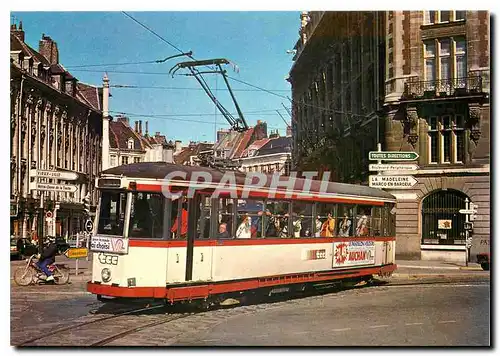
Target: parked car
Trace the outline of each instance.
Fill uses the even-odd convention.
[[[489,253],[479,253],[481,254],[477,254],[476,259],[477,257],[477,263],[480,264],[483,270],[489,270],[490,268],[490,258]]]
[[[11,257],[22,259],[26,256],[29,256],[38,252],[37,246],[33,245],[29,240],[25,238],[21,238],[12,236],[11,239]]]

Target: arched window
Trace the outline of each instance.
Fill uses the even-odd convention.
[[[465,231],[464,229],[465,215],[458,212],[461,209],[465,209],[465,199],[467,196],[461,192],[453,190],[441,190],[432,193],[425,198],[422,205],[422,244],[457,245],[465,245]]]

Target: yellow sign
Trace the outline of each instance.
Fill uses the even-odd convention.
[[[70,248],[67,253],[67,257],[70,258],[80,258],[87,257],[88,253],[88,250],[85,248]]]

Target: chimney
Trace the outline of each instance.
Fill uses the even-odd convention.
[[[52,40],[49,36],[45,36],[45,34],[42,34],[42,40],[40,40],[39,45],[39,53],[43,56],[48,60],[50,64],[58,64],[59,62],[59,55],[57,45],[57,43]]]
[[[145,135],[148,136],[148,121],[146,121],[145,124]]]
[[[139,120],[139,129],[138,133],[141,134],[142,134],[142,120]]]
[[[22,21],[20,21],[18,30],[16,24],[11,25],[11,33],[15,35],[20,41],[24,42],[25,38],[25,34],[22,28]]]
[[[176,140],[175,143],[175,152],[180,152],[182,148],[181,146],[181,142],[180,140]]]
[[[160,136],[160,132],[155,132],[155,137],[156,137]]]
[[[138,132],[138,121],[135,121],[134,124],[135,124],[134,128],[135,132]]]

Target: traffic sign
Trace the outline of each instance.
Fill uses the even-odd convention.
[[[56,184],[40,183],[35,183],[30,186],[30,190],[49,191],[66,192],[73,193],[77,191],[79,188],[75,185]]]
[[[415,164],[369,164],[369,170],[372,171],[397,171],[412,170],[416,170],[420,167],[419,166]]]
[[[57,179],[62,180],[75,180],[78,178],[78,174],[74,172],[59,171],[45,170],[41,170],[34,169],[30,170],[30,176],[35,176],[41,178]]]
[[[413,187],[418,181],[412,176],[398,176],[376,175],[369,175],[369,186],[371,187],[385,189],[407,189]]]
[[[460,209],[459,212],[459,213],[463,214],[467,214],[465,215],[469,214],[469,215],[477,213],[477,211],[475,210]]]
[[[410,152],[394,151],[370,151],[369,154],[369,160],[383,160],[406,161],[412,161],[418,159],[419,156],[418,153],[409,151]]]
[[[80,258],[87,257],[88,253],[88,252],[87,248],[71,248],[67,250],[66,256],[69,258]]]
[[[52,218],[53,215],[51,211],[47,211],[46,214],[46,218]]]
[[[91,231],[92,233],[93,228],[93,224],[92,220],[87,220],[85,223],[85,230],[90,233]]]

